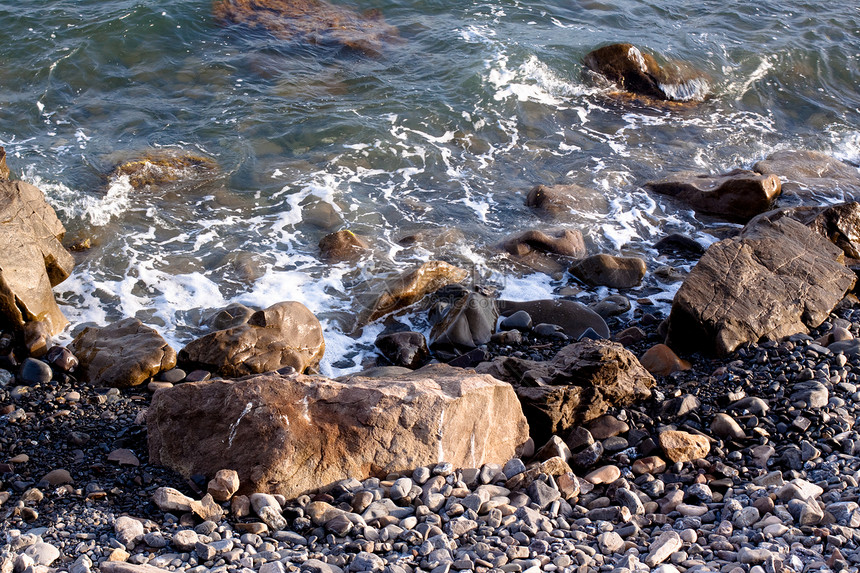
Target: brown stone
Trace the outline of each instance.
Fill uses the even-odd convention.
[[[238,491],[240,484],[238,473],[235,470],[225,469],[217,471],[213,479],[209,481],[207,488],[207,492],[212,495],[213,499],[219,502],[223,502],[227,501]]]
[[[819,152],[803,150],[796,151],[785,150],[774,153],[753,166],[753,170],[761,174],[778,176],[782,180],[783,194],[779,204],[799,204],[800,202],[812,200],[817,204],[836,198],[844,200],[855,200],[860,198],[860,172],[853,166]]]
[[[129,183],[134,189],[138,189],[150,186],[160,186],[179,181],[185,182],[211,178],[218,172],[218,164],[210,158],[197,155],[184,151],[164,149],[149,151],[140,158],[123,163],[117,166],[111,174],[111,178],[128,177]]]
[[[598,74],[627,92],[658,100],[678,101],[683,102],[704,100],[708,91],[708,83],[703,75],[678,62],[668,62],[662,67],[653,56],[630,44],[620,43],[602,47],[591,52],[584,57],[584,64],[587,69]]]
[[[69,346],[72,352],[79,360],[76,376],[94,386],[111,386],[121,388],[136,386],[163,371],[171,369],[176,366],[176,353],[156,331],[134,318],[127,318],[104,327],[88,327],[78,334]]]
[[[590,328],[606,339],[611,335],[605,320],[592,310],[578,302],[564,299],[546,299],[533,301],[521,302],[498,300],[497,305],[500,315],[507,317],[521,310],[527,312],[532,319],[533,324],[547,323],[561,326],[565,334],[571,338],[578,339],[581,334]]]
[[[664,344],[658,344],[648,349],[639,359],[640,363],[654,376],[667,376],[675,372],[688,370],[692,367],[689,362],[678,357],[671,348]]]
[[[421,332],[407,331],[380,335],[376,340],[375,344],[385,358],[393,365],[413,369],[417,369],[430,359],[430,353],[424,336]]]
[[[236,377],[273,371],[290,366],[300,373],[317,365],[326,351],[321,324],[313,314],[300,302],[280,302],[253,314],[246,324],[211,333],[188,344],[179,353],[179,362],[190,367],[185,370],[200,368],[226,377]]]
[[[331,261],[353,261],[358,259],[369,250],[369,246],[365,240],[349,230],[341,230],[327,235],[320,240],[319,245],[322,258]]]
[[[750,170],[737,169],[717,176],[687,172],[676,173],[662,180],[645,183],[645,188],[661,194],[673,197],[689,205],[698,212],[720,216],[732,221],[745,222],[755,216],[768,210],[781,192],[781,185],[779,177],[775,175],[763,175]]]
[[[674,463],[692,461],[705,458],[708,454],[710,450],[710,444],[708,439],[703,436],[682,431],[668,430],[660,433],[658,437],[660,446],[668,458]]]
[[[640,475],[645,474],[659,474],[665,472],[667,465],[663,459],[657,456],[649,456],[635,460],[631,468],[634,474]]]
[[[562,349],[551,361],[539,362],[512,357],[498,357],[493,361],[480,364],[475,370],[490,374],[513,385],[522,404],[535,443],[545,443],[551,434],[564,435],[569,429],[599,417],[612,407],[623,407],[650,396],[650,389],[654,384],[654,379],[639,363],[635,356],[617,343],[585,339]]]
[[[11,177],[11,173],[7,165],[6,158],[6,152],[4,147],[0,147],[0,181],[7,180]]]
[[[122,465],[136,467],[140,465],[140,463],[138,459],[131,450],[125,448],[121,448],[112,451],[107,457],[108,461],[115,462],[122,466]]]
[[[491,377],[443,365],[431,365],[406,375],[385,379],[349,377],[339,382],[321,377],[268,375],[254,376],[232,381],[218,380],[201,383],[187,383],[155,393],[147,419],[151,463],[167,465],[185,476],[200,474],[210,476],[226,465],[238,471],[243,492],[277,492],[291,498],[347,477],[383,476],[446,460],[456,467],[479,467],[485,463],[505,463],[528,438],[528,427],[512,387]]]
[[[854,285],[856,276],[841,263],[843,255],[840,249],[799,222],[774,211],[754,218],[738,236],[713,244],[689,274],[674,299],[668,323],[667,345],[678,351],[704,351],[725,356],[742,344],[766,338],[774,340],[816,327],[824,321],[835,306]]]
[[[426,295],[436,291],[449,284],[461,282],[467,278],[468,272],[441,261],[430,261],[421,265],[416,269],[401,276],[393,281],[385,287],[385,291],[378,298],[373,306],[367,321],[371,322],[388,314],[409,306],[420,300]]]
[[[604,254],[598,254],[584,258],[571,265],[569,270],[573,276],[591,286],[604,286],[621,289],[635,287],[640,283],[646,272],[646,266],[643,259],[636,257],[621,257]]]
[[[629,431],[629,425],[625,422],[610,414],[605,414],[593,420],[588,426],[589,432],[595,440],[603,440],[607,438],[620,435]]]
[[[573,184],[569,185],[539,185],[531,189],[526,198],[525,205],[532,207],[549,216],[561,219],[568,218],[573,212],[579,212],[590,215],[608,212],[608,202],[603,194],[599,191]]]
[[[74,263],[72,256],[61,244],[65,229],[39,189],[22,181],[0,180],[0,287],[0,321],[20,332],[26,323],[44,321],[51,335],[57,335],[64,330],[68,322],[54,299],[52,288],[67,278],[73,269]]]
[[[509,254],[514,262],[525,266],[533,270],[551,275],[557,275],[563,272],[570,258],[581,257],[586,254],[586,249],[582,235],[578,230],[565,230],[551,231],[530,230],[508,238],[501,244],[501,248]]]
[[[397,29],[386,23],[380,14],[373,12],[362,14],[343,6],[332,4],[324,0],[219,0],[214,7],[215,18],[224,24],[240,24],[249,28],[265,30],[282,40],[289,42],[342,47],[369,55],[376,55],[380,53],[385,43],[399,38]]]

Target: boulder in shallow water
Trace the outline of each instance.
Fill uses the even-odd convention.
[[[645,260],[637,257],[622,257],[605,254],[596,254],[575,262],[568,270],[572,275],[586,284],[593,286],[604,286],[621,289],[634,287],[640,284],[646,272]]]
[[[320,240],[319,245],[322,258],[327,260],[336,262],[343,261],[353,261],[358,259],[370,249],[366,241],[351,231],[347,230],[341,230],[327,235]]]
[[[847,201],[860,199],[860,171],[854,166],[819,152],[804,150],[793,151],[785,150],[776,152],[754,165],[752,170],[765,175],[775,175],[781,179],[783,192],[779,204],[784,206],[803,204],[819,205],[823,202],[831,202],[834,198]]]
[[[0,278],[0,323],[4,323],[20,333],[27,323],[44,322],[44,330],[53,336],[63,331],[68,322],[54,299],[52,288],[67,278],[73,269],[74,263],[72,256],[61,244],[65,229],[39,189],[22,181],[0,180]]]
[[[231,303],[227,307],[215,311],[204,317],[203,324],[209,327],[213,330],[224,330],[236,327],[247,323],[256,310],[248,307],[240,303]]]
[[[179,150],[164,149],[149,151],[138,159],[128,161],[117,166],[111,174],[110,179],[116,179],[122,176],[128,176],[129,184],[135,189],[153,186],[161,186],[176,182],[189,182],[210,179],[218,172],[218,164],[210,158]]]
[[[221,380],[184,384],[156,392],[147,416],[150,461],[170,467],[187,477],[198,473],[210,478],[225,466],[237,470],[241,485],[239,493],[257,492],[280,493],[290,498],[346,478],[383,477],[389,474],[446,461],[457,467],[479,467],[486,463],[506,463],[528,439],[528,426],[512,386],[491,377],[443,365],[431,365],[405,375],[380,379],[350,376],[338,381],[316,376],[266,374],[230,381]]]
[[[580,257],[586,255],[586,248],[581,232],[577,230],[564,229],[547,231],[531,230],[509,237],[502,243],[501,248],[507,252],[515,262],[523,265],[535,271],[551,275],[559,275],[563,272],[565,264],[572,258]]]
[[[698,212],[716,215],[732,221],[745,222],[755,216],[768,210],[779,195],[781,190],[780,178],[775,175],[764,175],[748,170],[739,169],[718,175],[700,174],[689,172],[677,173],[659,181],[647,182],[644,187],[658,193],[673,197],[689,205]]]
[[[824,207],[803,206],[781,209],[776,212],[765,215],[772,219],[776,217],[787,217],[802,223],[841,249],[847,258],[860,259],[860,202],[850,202]]]
[[[650,389],[654,384],[654,379],[632,354],[618,343],[586,339],[563,348],[551,361],[540,362],[511,357],[501,357],[479,365],[476,370],[512,383],[521,402],[535,443],[544,443],[553,434],[563,433],[574,427],[595,419],[614,407],[623,407],[650,396]]]
[[[501,315],[508,317],[521,310],[527,312],[534,324],[544,323],[557,325],[563,328],[564,334],[573,339],[578,339],[589,327],[602,337],[607,338],[611,335],[605,320],[598,314],[579,302],[563,299],[545,299],[541,300],[523,302],[503,300],[497,300],[497,306]]]
[[[689,274],[674,299],[668,323],[667,345],[678,351],[703,351],[725,356],[742,344],[766,338],[774,340],[813,328],[821,324],[844,296],[855,285],[856,275],[842,264],[844,255],[840,249],[814,231],[776,210],[753,219],[738,236],[713,244]]]
[[[106,386],[122,388],[137,386],[161,372],[175,368],[177,358],[175,350],[153,329],[143,324],[136,318],[126,318],[104,327],[87,327],[75,337],[69,347],[73,355],[78,358],[79,362],[76,372],[78,378],[94,386]]]
[[[603,213],[608,213],[608,202],[603,194],[596,190],[573,184],[567,185],[537,185],[529,191],[525,202],[526,206],[532,207],[549,216],[562,219],[574,212],[580,212],[588,214]]]
[[[458,285],[452,285],[443,290],[452,295],[449,300],[438,300],[436,304],[445,306],[442,316],[434,325],[430,334],[430,346],[435,349],[442,348],[460,350],[470,349],[488,343],[495,330],[498,314],[494,298],[481,292],[470,291]],[[437,296],[443,291],[437,291]]]
[[[368,322],[409,306],[420,300],[426,295],[436,291],[447,285],[461,282],[469,276],[467,271],[441,261],[429,261],[421,265],[416,269],[402,275],[384,286],[382,294],[377,298],[370,312]]]
[[[219,0],[214,7],[215,18],[223,24],[238,24],[253,29],[265,30],[286,42],[328,46],[338,46],[369,55],[378,55],[386,43],[399,37],[396,28],[386,23],[378,12],[359,13],[347,7],[329,3],[324,0]]]
[[[657,100],[684,102],[701,102],[708,94],[709,86],[705,76],[686,65],[678,62],[668,62],[662,67],[651,54],[642,51],[631,44],[620,43],[602,47],[591,52],[585,56],[584,63],[587,69],[606,79],[625,91]]]
[[[215,372],[224,377],[237,377],[277,370],[289,366],[300,372],[316,367],[325,352],[325,346],[321,324],[313,314],[301,303],[289,301],[274,304],[266,309],[254,313],[246,323],[229,329],[213,332],[186,345],[179,353],[179,362],[193,369],[199,368]]]

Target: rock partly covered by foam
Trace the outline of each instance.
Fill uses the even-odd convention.
[[[161,336],[158,332],[134,318],[127,318],[103,327],[88,327],[76,336],[70,345],[71,352],[79,359],[79,365],[76,372],[77,376],[95,386],[106,386],[122,388],[136,386],[161,372],[175,367],[177,358],[176,352]]]
[[[812,199],[830,202],[834,198],[845,200],[854,200],[860,198],[860,172],[856,167],[820,152],[804,150],[782,150],[774,153],[753,165],[753,170],[761,174],[778,176],[782,180],[783,194],[779,204],[798,204]]]
[[[750,222],[738,236],[713,244],[690,273],[674,298],[668,325],[667,345],[679,350],[700,350],[726,355],[744,343],[757,341],[763,338],[775,339],[801,332],[821,324],[849,289],[854,287],[856,276],[842,264],[843,254],[840,249],[814,231],[777,211],[759,216]]]
[[[176,182],[190,182],[211,179],[218,171],[218,164],[210,158],[180,150],[165,149],[148,151],[139,158],[118,164],[110,176],[115,179],[123,176],[127,177],[130,185],[135,189],[139,189],[151,186],[160,186]]]
[[[662,67],[653,56],[631,44],[620,43],[602,47],[591,52],[585,56],[584,63],[587,69],[601,76],[627,92],[655,99],[681,102],[701,101],[706,97],[709,88],[708,83],[702,74],[679,62],[668,62]]]
[[[608,212],[608,202],[604,194],[599,191],[573,184],[567,185],[537,185],[530,190],[525,201],[526,206],[533,207],[540,212],[549,216],[560,219],[568,218],[573,212],[580,212],[585,214],[604,213]]]
[[[367,320],[371,321],[411,305],[420,300],[426,295],[434,292],[447,285],[460,282],[466,279],[468,275],[467,271],[441,261],[428,261],[417,268],[404,274],[382,287],[383,292],[379,296],[373,306]]]
[[[775,175],[764,175],[748,170],[738,169],[715,176],[690,172],[680,172],[658,181],[648,182],[645,187],[658,193],[673,197],[689,205],[698,212],[716,215],[734,221],[746,222],[753,217],[768,210],[779,195],[781,190],[780,178]]]
[[[277,303],[252,315],[246,323],[229,329],[213,332],[186,345],[179,353],[179,363],[212,371],[226,377],[236,377],[272,371],[289,366],[300,372],[316,366],[324,354],[325,348],[322,327],[318,319],[302,303],[288,301]]]
[[[377,379],[348,377],[338,380],[301,375],[283,376],[274,373],[235,380],[184,384],[156,392],[147,419],[150,460],[170,467],[185,476],[200,474],[212,477],[225,466],[237,471],[242,485],[240,491],[275,492],[291,497],[348,477],[380,476],[446,460],[456,467],[479,467],[485,463],[505,463],[528,438],[528,427],[513,387],[492,377],[443,365],[431,365],[406,375]]]
[[[254,29],[266,30],[281,39],[290,42],[342,47],[370,55],[379,54],[385,43],[398,37],[397,29],[385,22],[381,15],[375,12],[361,14],[347,7],[330,3],[324,0],[219,0],[214,7],[215,18],[225,24],[239,24]]]
[[[50,335],[60,334],[68,323],[54,298],[52,288],[67,278],[73,269],[74,263],[72,256],[61,244],[65,229],[39,189],[22,181],[0,180],[0,278],[0,320],[16,330],[22,330],[27,323],[42,322]]]

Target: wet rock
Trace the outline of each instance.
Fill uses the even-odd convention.
[[[179,362],[193,369],[204,369],[229,378],[277,370],[289,366],[300,372],[316,366],[324,354],[325,348],[321,325],[314,315],[303,305],[297,302],[281,302],[253,314],[246,324],[211,333],[188,344],[179,353]]]
[[[727,414],[719,412],[715,415],[710,426],[712,434],[720,438],[738,440],[743,440],[746,436],[744,431],[735,419]]]
[[[551,231],[530,230],[508,238],[502,243],[501,247],[518,262],[525,265],[534,270],[548,274],[553,275],[563,272],[565,262],[572,258],[581,257],[586,254],[586,249],[581,232],[567,229],[563,230]]]
[[[654,376],[667,376],[675,372],[688,370],[692,367],[689,362],[680,358],[666,344],[657,344],[646,351],[639,359],[641,364]]]
[[[645,188],[661,194],[673,197],[689,205],[698,212],[720,216],[732,221],[747,222],[753,217],[768,210],[779,195],[781,190],[779,177],[772,175],[762,175],[753,171],[739,169],[715,176],[686,172],[674,174],[662,180],[645,183]]]
[[[604,338],[608,338],[610,333],[605,321],[595,312],[578,302],[562,299],[548,299],[535,301],[521,302],[498,300],[497,304],[500,314],[506,318],[521,310],[527,312],[535,324],[546,323],[556,324],[562,327],[565,334],[572,339],[578,339],[589,327]]]
[[[397,29],[386,23],[380,14],[375,12],[360,14],[347,7],[329,3],[324,0],[218,0],[213,9],[216,19],[224,24],[238,24],[253,29],[265,30],[280,39],[291,43],[341,47],[367,55],[379,55],[385,44],[398,38]]]
[[[724,240],[712,245],[687,277],[674,299],[668,325],[667,344],[678,351],[699,350],[725,355],[744,343],[757,341],[762,338],[777,339],[806,330],[821,323],[855,282],[855,275],[841,264],[842,252],[831,243],[798,222],[781,216],[775,211],[760,216],[749,223],[738,237]],[[791,297],[784,297],[786,290],[796,294]]]
[[[444,306],[442,318],[432,327],[430,334],[430,347],[438,348],[470,349],[488,343],[495,330],[498,314],[494,298],[478,292],[470,291],[457,285],[452,285],[443,289],[447,295],[438,290],[436,296],[439,300],[436,304]]]
[[[603,414],[611,407],[622,407],[649,396],[654,380],[630,352],[617,343],[606,341],[583,340],[562,349],[551,361],[538,362],[512,357],[501,357],[478,366],[477,370],[513,384],[531,428],[535,443],[546,443],[550,434],[563,433],[575,426],[594,419]]]
[[[103,327],[87,327],[77,335],[68,347],[79,360],[77,371],[78,377],[95,386],[109,386],[121,388],[137,386],[161,372],[176,367],[176,353],[156,331],[134,318],[127,318]]]
[[[320,240],[319,245],[322,258],[331,261],[353,261],[358,259],[365,253],[369,251],[369,246],[365,240],[349,230],[341,230],[327,235]]]
[[[605,319],[623,314],[631,309],[631,305],[629,300],[626,296],[620,295],[611,295],[595,303],[590,304],[589,307]]]
[[[558,219],[566,219],[573,213],[577,212],[589,214],[608,212],[608,203],[604,195],[599,191],[573,184],[569,185],[538,185],[530,190],[525,201],[526,206],[533,207],[545,214]]]
[[[854,200],[860,197],[860,174],[856,168],[839,160],[819,152],[803,150],[796,151],[786,150],[776,152],[754,165],[752,169],[761,174],[779,176],[783,183],[783,198],[786,204],[796,204],[812,200],[816,203],[829,202],[835,197],[845,200]]]
[[[240,303],[231,303],[226,307],[215,312],[207,316],[203,319],[203,324],[214,330],[226,330],[246,324],[250,318],[256,311]]]
[[[598,254],[584,258],[571,265],[569,271],[572,275],[586,284],[593,286],[604,286],[623,289],[635,287],[640,283],[646,272],[645,261],[637,257],[619,257],[606,254]]]
[[[191,182],[210,179],[218,173],[218,164],[210,158],[194,154],[181,150],[160,149],[147,152],[143,157],[123,163],[117,166],[111,174],[110,178],[128,177],[129,184],[135,189],[139,189],[152,186],[161,186],[176,182]]]
[[[65,229],[39,189],[22,181],[0,180],[0,243],[3,247],[0,251],[0,319],[16,330],[22,331],[25,324],[33,322],[44,322],[46,330],[51,336],[62,332],[68,323],[56,302],[51,289],[67,278],[75,265],[72,256],[62,245]]]
[[[6,158],[6,152],[4,147],[0,147],[0,181],[9,180],[11,173],[7,165]]]
[[[381,317],[411,305],[420,300],[426,295],[436,291],[447,285],[461,282],[468,277],[468,272],[441,261],[430,261],[421,265],[416,269],[403,275],[386,286],[384,291],[374,303],[367,321],[371,322]]]
[[[41,360],[30,358],[26,358],[22,364],[18,377],[21,382],[32,385],[46,383],[50,381],[53,375],[50,366]]]
[[[520,309],[502,320],[499,325],[500,330],[507,331],[516,329],[522,332],[530,330],[533,325],[532,319],[528,312]]]
[[[167,465],[186,476],[194,474],[212,475],[225,464],[239,472],[243,491],[277,492],[290,497],[351,476],[385,476],[393,470],[427,464],[444,458],[459,468],[508,460],[527,439],[527,425],[512,387],[491,378],[439,364],[390,379],[370,379],[350,376],[345,383],[319,377],[264,375],[237,380],[187,383],[155,393],[147,419],[151,462]],[[489,438],[477,440],[462,439],[473,434]]]
[[[703,254],[706,249],[700,243],[685,235],[679,234],[670,234],[653,245],[654,249],[663,254],[679,254],[691,258],[697,258]]]
[[[400,366],[411,369],[417,369],[429,360],[430,354],[424,335],[418,332],[408,331],[380,335],[376,340],[375,344],[385,358],[394,366]]]
[[[651,55],[630,44],[620,43],[602,47],[591,52],[585,56],[584,61],[586,68],[618,86],[621,90],[655,99],[681,102],[702,101],[708,93],[708,83],[701,74],[680,63],[670,62],[663,66]]]
[[[55,346],[49,350],[45,356],[44,360],[63,372],[73,372],[80,362],[78,360],[67,347]]]

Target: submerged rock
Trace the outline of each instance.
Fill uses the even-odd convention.
[[[646,272],[646,265],[643,259],[636,257],[621,257],[604,254],[597,254],[582,259],[574,263],[569,270],[573,276],[589,285],[623,289],[635,287],[640,283]]]
[[[662,67],[653,56],[630,44],[621,43],[607,46],[594,50],[585,56],[584,63],[587,69],[601,76],[626,91],[658,100],[685,102],[693,102],[702,101],[708,94],[709,84],[702,74],[681,63],[671,62]]]
[[[430,334],[430,346],[435,349],[444,348],[459,350],[467,350],[488,343],[495,330],[498,317],[498,312],[494,298],[480,292],[470,291],[458,285],[452,285],[443,289],[450,296],[449,300],[438,301],[436,306],[445,305],[441,318],[434,325]],[[443,292],[437,291],[437,295]]]
[[[170,467],[187,477],[197,473],[211,477],[226,466],[237,471],[241,485],[239,492],[281,493],[289,498],[346,478],[384,477],[389,474],[443,461],[458,467],[478,467],[486,463],[505,463],[528,438],[528,426],[512,387],[491,377],[443,365],[431,365],[406,375],[379,379],[351,376],[342,381],[300,375],[286,376],[271,374],[235,380],[187,383],[155,393],[147,418],[150,461]]]
[[[194,181],[213,177],[218,170],[218,164],[210,158],[181,151],[165,149],[147,152],[143,157],[123,163],[117,166],[111,174],[111,179],[127,176],[130,184],[135,190],[151,186],[162,186],[170,183],[182,181]]]
[[[285,41],[289,42],[328,46],[338,46],[369,55],[379,55],[385,43],[396,39],[399,35],[396,28],[388,24],[378,12],[359,13],[347,7],[336,5],[323,0],[219,0],[213,8],[216,19],[223,24],[240,24],[252,29],[262,29]]]
[[[469,272],[441,261],[430,261],[421,265],[416,269],[403,275],[387,284],[384,288],[384,292],[378,297],[371,310],[367,321],[371,322],[386,315],[411,305],[420,300],[426,295],[436,291],[449,284],[461,282],[467,278]]]
[[[562,218],[576,211],[582,212],[587,214],[604,213],[608,212],[608,202],[602,192],[573,184],[568,185],[538,185],[530,190],[525,201],[526,206],[533,207],[545,214],[557,218]]]
[[[365,240],[349,230],[342,230],[327,235],[320,240],[319,245],[322,258],[332,261],[353,261],[359,258],[370,249]]]
[[[753,170],[761,174],[778,176],[782,181],[783,194],[779,204],[801,204],[815,198],[830,200],[838,198],[846,201],[860,199],[860,171],[854,166],[819,152],[804,150],[793,151],[786,150],[774,153],[753,166]]]

